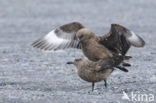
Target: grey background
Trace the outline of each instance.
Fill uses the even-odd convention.
[[[107,102],[112,103],[129,102],[122,99],[122,91],[126,91],[129,96],[132,91],[136,92],[156,95],[156,33],[156,0],[82,0],[12,0],[0,0],[0,103],[58,103],[67,102],[71,103],[75,102],[92,103],[102,103]],[[53,29],[59,26],[74,21],[79,21],[81,22],[94,32],[99,34],[103,34],[109,31],[111,23],[118,23],[125,26],[141,36],[146,42],[146,46],[143,48],[134,48],[133,46],[127,54],[134,57],[129,61],[133,66],[129,68],[129,72],[125,73],[118,70],[114,71],[108,80],[108,89],[104,88],[103,83],[104,82],[96,83],[95,91],[91,93],[91,84],[80,79],[77,74],[74,66],[65,64],[68,61],[74,60],[74,58],[84,56],[80,50],[70,49],[48,52],[42,51],[31,47],[31,43],[35,40],[46,34]]]

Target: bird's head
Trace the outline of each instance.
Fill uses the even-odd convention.
[[[67,64],[73,64],[77,67],[83,65],[85,63],[85,59],[83,58],[77,58],[79,59],[75,59],[74,62],[67,62]]]
[[[80,42],[88,41],[90,39],[96,36],[92,31],[86,28],[82,28],[84,29],[80,29],[77,33],[76,36],[78,39],[79,41],[80,39]]]

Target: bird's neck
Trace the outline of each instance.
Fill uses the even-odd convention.
[[[81,41],[82,46],[86,46],[90,44],[92,44],[90,43],[96,40],[93,38],[90,39],[84,40]]]

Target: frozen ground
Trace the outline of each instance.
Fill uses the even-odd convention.
[[[156,1],[154,0],[108,0],[43,0],[0,0],[0,103],[71,103],[75,102],[80,103],[107,103],[105,102],[114,103],[125,103],[129,102],[132,103],[132,101],[124,100],[122,98],[122,91],[124,91],[130,96],[132,91],[142,94],[151,94],[155,95],[155,103],[156,103],[156,12]],[[73,21],[80,21],[82,22],[96,33],[103,34],[109,31],[110,25],[112,23],[119,23],[133,30],[145,39],[147,45],[143,48],[131,48],[128,55],[134,56],[130,62],[133,66],[129,68],[129,73],[124,73],[118,70],[115,71],[108,80],[108,87],[107,89],[103,87],[103,82],[97,83],[94,92],[91,92],[91,84],[80,79],[77,75],[75,67],[71,65],[67,65],[65,61],[70,61],[77,57],[83,56],[80,50],[69,49],[64,51],[50,52],[46,52],[35,49],[30,46],[32,42],[58,26]]]

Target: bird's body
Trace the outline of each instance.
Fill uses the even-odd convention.
[[[108,58],[113,56],[111,52],[109,52],[109,50],[102,45],[97,42],[96,39],[97,38],[92,38],[90,39],[85,42],[81,42],[81,47],[83,52],[86,57],[88,57],[88,59],[93,61],[97,61],[104,58]]]
[[[77,68],[77,72],[80,78],[86,81],[91,82],[92,82],[93,86],[95,82],[99,82],[103,80],[105,83],[105,87],[107,84],[107,79],[112,72],[113,72],[114,68],[119,68],[117,67],[123,60],[123,58],[121,57],[114,57],[116,58],[112,58],[101,60],[97,61],[99,62],[94,62],[84,58],[77,59],[76,58],[74,62],[68,62],[68,64],[74,64],[76,67]],[[127,69],[123,70],[121,69],[122,71],[127,72],[129,71]],[[93,87],[94,89],[94,86]]]
[[[104,70],[103,70],[100,72],[98,72],[98,66],[99,68],[98,63],[93,62],[86,59],[82,60],[83,63],[81,64],[82,63],[76,64],[74,65],[78,68],[77,69],[78,74],[81,78],[82,79],[89,82],[99,82],[103,80],[107,80],[107,77],[112,73],[113,69],[114,68],[108,68]]]

